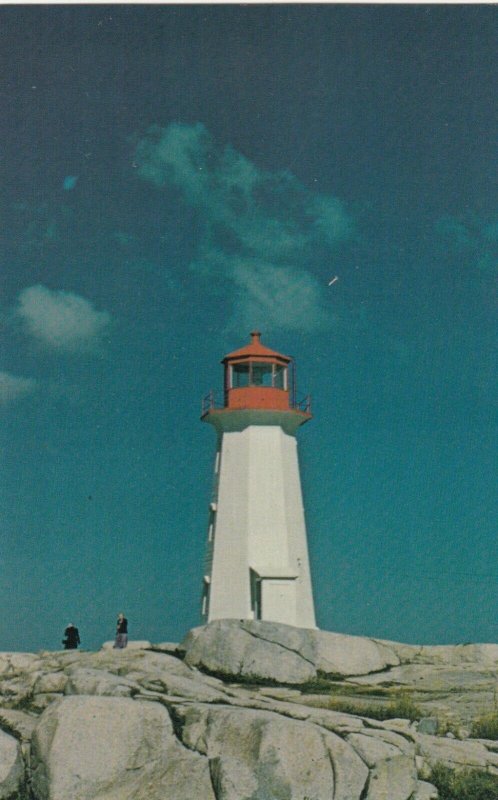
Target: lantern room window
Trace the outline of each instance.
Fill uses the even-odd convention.
[[[271,387],[273,384],[273,364],[257,363],[253,363],[251,366],[251,385],[258,386],[264,386]]]
[[[231,386],[234,388],[238,388],[245,387],[249,386],[249,364],[237,364],[232,366],[232,377]]]
[[[273,364],[273,387],[281,389],[287,389],[287,369],[283,365]]]
[[[242,364],[235,364],[231,366],[230,373],[230,388],[241,388],[251,386],[258,386],[282,389],[287,389],[287,370],[286,366],[274,363],[253,362]]]

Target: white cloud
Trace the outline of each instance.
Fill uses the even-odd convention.
[[[189,199],[202,204],[202,198],[209,193],[207,163],[208,159],[209,139],[207,132],[201,124],[191,126],[172,123],[166,130],[154,125],[150,130],[148,136],[140,141],[137,148],[138,175],[143,178],[161,186],[171,183],[181,187]]]
[[[174,186],[181,192],[184,202],[199,211],[198,252],[190,267],[203,273],[222,275],[238,314],[256,323],[265,307],[273,322],[280,327],[310,330],[328,324],[320,287],[312,268],[318,252],[329,257],[332,248],[351,233],[351,221],[341,202],[335,197],[313,193],[288,171],[273,173],[261,169],[231,147],[219,148],[202,124],[190,125],[175,123],[164,129],[156,126],[138,143],[136,154],[139,176],[159,187]],[[257,310],[257,318],[251,317]]]
[[[16,376],[4,371],[0,371],[0,404],[5,404],[23,398],[32,392],[36,387],[36,382],[32,379]]]
[[[235,267],[233,275],[234,284],[237,288],[231,324],[240,327],[276,327],[303,332],[317,329],[327,326],[332,321],[322,301],[319,284],[309,272],[295,268],[278,267],[270,264],[242,263]]]
[[[110,322],[110,315],[104,311],[97,311],[89,300],[70,292],[51,290],[41,285],[37,285],[25,289],[20,293],[17,314],[23,320],[26,331],[38,341],[47,346],[61,351],[78,352],[92,350],[99,342],[101,335]]]
[[[498,240],[498,222],[483,219],[474,214],[466,214],[461,217],[445,216],[436,221],[436,230],[442,238],[450,252],[457,253],[464,256],[468,264],[473,266],[485,275],[495,273],[498,266],[498,254],[496,244]]]
[[[313,200],[311,204],[312,213],[314,217],[314,224],[319,231],[321,231],[329,243],[332,244],[343,238],[347,237],[351,232],[351,221],[345,214],[342,204],[337,198],[321,195],[317,195]]]

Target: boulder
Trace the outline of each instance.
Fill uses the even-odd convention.
[[[398,755],[393,757],[377,762],[370,774],[367,793],[365,800],[409,800],[415,791],[417,783],[417,776],[414,759],[404,755]]]
[[[416,753],[416,749],[414,741],[410,736],[402,735],[392,730],[377,727],[378,721],[375,722],[375,727],[373,727],[373,722],[369,721],[367,726],[361,731],[364,736],[376,739],[386,744],[393,746],[397,751],[414,758]]]
[[[33,687],[34,694],[45,693],[63,693],[68,680],[67,675],[62,670],[55,672],[50,672],[42,674],[38,677]]]
[[[451,665],[405,664],[392,667],[388,673],[381,673],[365,676],[357,676],[351,679],[352,683],[359,685],[381,685],[387,682],[391,685],[405,686],[425,691],[443,692],[457,689],[478,691],[491,690],[495,687],[496,673],[485,666],[480,667],[475,664]]]
[[[238,679],[270,680],[288,684],[301,684],[313,679],[320,673],[338,676],[363,675],[399,665],[400,659],[393,650],[386,645],[370,639],[295,627],[277,623],[258,621],[218,620],[190,632],[178,648],[185,653],[185,662],[203,669]]]
[[[54,703],[42,714],[34,731],[32,746],[32,788],[36,800],[161,800],[169,796],[179,800],[191,800],[196,797],[214,800],[207,760],[185,749],[176,739],[168,712],[158,703],[134,701],[127,697],[64,697]]]
[[[142,687],[148,691],[159,692],[174,696],[187,698],[201,702],[214,702],[222,700],[227,701],[227,695],[218,689],[213,687],[191,673],[189,676],[183,676],[172,674],[163,674],[141,682]]]
[[[476,768],[486,769],[492,758],[492,755],[481,741],[471,740],[460,741],[452,738],[431,736],[424,734],[415,734],[417,752],[427,764],[433,767],[439,762],[451,768],[468,766]]]
[[[354,748],[368,766],[372,768],[376,766],[379,762],[392,759],[400,755],[401,751],[394,744],[386,742],[375,736],[369,736],[362,733],[354,733],[347,736],[347,740]]]
[[[175,707],[181,729],[182,740],[186,746],[206,755],[209,759],[217,800],[245,800],[249,797],[300,800],[305,796],[316,800],[358,800],[368,778],[368,769],[350,745],[339,737],[305,721],[299,722],[268,711],[195,705]]]
[[[128,697],[139,691],[139,686],[134,682],[124,677],[120,677],[102,670],[96,669],[76,667],[71,669],[64,690],[65,695],[92,695]]]
[[[33,698],[33,688],[38,676],[38,672],[32,675],[26,673],[13,678],[0,680],[0,705],[9,708],[21,707],[26,707],[30,706]]]
[[[32,672],[40,668],[42,663],[39,657],[31,653],[14,653],[5,652],[0,654],[0,677],[12,677],[27,672]]]
[[[315,677],[316,670],[312,660],[312,647],[309,638],[309,631],[273,623],[263,623],[239,622],[232,620],[219,620],[190,632],[180,646],[185,653],[185,662],[192,666],[239,680],[258,679],[290,684],[301,684]]]
[[[432,784],[428,782],[424,781],[417,781],[416,788],[413,796],[411,800],[435,800],[439,797],[437,788]]]
[[[483,666],[494,667],[498,667],[498,644],[462,644],[458,645],[447,645],[421,646],[417,656],[414,661],[433,665],[442,664],[457,666],[462,666],[468,664],[479,664]]]
[[[406,746],[397,746],[399,742],[386,741],[381,738],[375,737],[373,730],[371,736],[364,733],[355,733],[348,735],[347,740],[371,769],[366,800],[407,800],[414,792],[417,778],[413,745],[412,752],[406,752]],[[402,740],[398,735],[397,740]]]
[[[438,722],[437,718],[433,717],[422,717],[418,722],[416,727],[418,732],[422,734],[436,735],[438,730]]]
[[[30,741],[32,733],[37,721],[37,717],[22,711],[2,708],[0,711],[0,729],[6,728],[6,732],[13,732],[16,737],[23,741]]]
[[[24,783],[24,765],[20,745],[17,739],[1,730],[0,731],[0,800],[6,800],[12,798],[21,791]]]
[[[369,774],[368,768],[360,757],[347,741],[334,733],[324,732],[324,740],[328,749],[334,773],[335,787],[334,800],[351,800],[351,798],[362,798]]]
[[[60,693],[37,693],[30,702],[29,705],[32,711],[39,713],[43,711],[46,708],[53,702],[61,697],[63,695]]]
[[[186,664],[181,660],[168,654],[143,650],[112,650],[102,651],[93,654],[80,663],[80,667],[102,669],[138,682],[156,678],[163,678],[167,675],[176,675],[191,679],[195,675],[199,676],[199,672]]]
[[[400,660],[396,653],[387,646],[379,642],[367,638],[323,631],[311,631],[310,636],[313,652],[312,660],[317,670],[323,673],[343,676],[362,675],[383,670],[391,666],[396,666],[400,664]]]

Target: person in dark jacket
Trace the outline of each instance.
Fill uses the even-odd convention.
[[[65,637],[62,641],[65,649],[76,649],[80,643],[80,638],[78,628],[73,625],[73,623],[69,623],[64,632]]]
[[[121,611],[118,616],[116,628],[116,635],[115,639],[114,648],[124,649],[127,645],[128,639],[128,622]]]

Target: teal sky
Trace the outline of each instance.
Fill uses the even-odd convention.
[[[249,330],[260,328],[264,344],[296,357],[299,393],[312,393],[314,419],[299,432],[301,468],[318,625],[323,629],[417,643],[497,641],[496,434],[496,277],[498,226],[496,182],[496,9],[490,5],[75,6],[0,7],[0,188],[1,237],[0,450],[0,650],[58,648],[67,622],[79,625],[83,647],[94,648],[113,636],[116,613],[125,611],[133,638],[175,642],[200,621],[200,594],[215,441],[212,429],[199,421],[201,397],[222,386],[221,357],[248,341]]]

